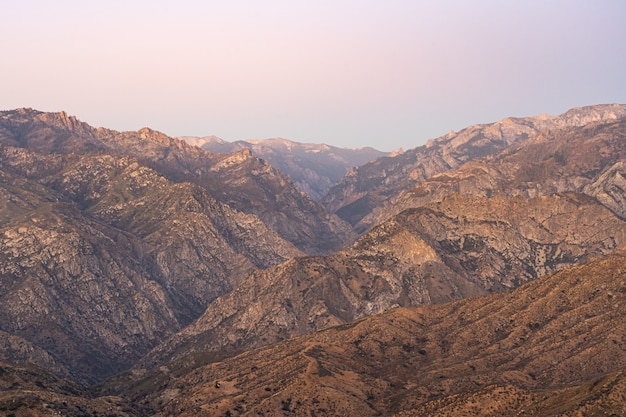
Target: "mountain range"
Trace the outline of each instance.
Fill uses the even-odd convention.
[[[623,250],[586,264],[535,280],[505,294],[495,294],[448,303],[410,308],[397,308],[385,313],[219,360],[198,356],[174,362],[130,383],[121,377],[116,382],[136,403],[149,404],[160,410],[157,415],[203,416],[218,415],[350,415],[447,416],[470,415],[492,416],[621,415],[625,412],[626,329],[623,322],[626,308],[625,254]],[[151,380],[158,388],[146,391],[146,380]]]
[[[211,153],[147,128],[134,132],[118,132],[102,128],[94,128],[65,113],[44,113],[29,109],[20,109],[13,111],[0,112],[0,142],[11,147],[19,147],[42,153],[58,155],[77,154],[105,154],[135,158],[139,164],[154,170],[160,175],[175,183],[187,182],[199,185],[213,198],[239,211],[257,216],[280,235],[307,253],[315,254],[331,252],[342,247],[345,242],[354,239],[350,227],[297,189],[286,175],[254,156],[246,149],[236,153],[227,155]]]
[[[380,158],[352,170],[333,187],[321,201],[329,211],[337,214],[350,223],[358,230],[363,231],[377,223],[380,218],[389,216],[383,212],[412,187],[420,187],[423,181],[439,174],[444,182],[446,172],[455,171],[473,160],[480,158],[479,166],[483,163],[481,159],[491,156],[497,159],[501,151],[508,150],[510,154],[520,147],[533,148],[532,142],[544,142],[534,147],[535,155],[526,154],[528,158],[538,157],[542,160],[550,158],[558,164],[565,164],[565,154],[557,152],[557,147],[567,147],[566,143],[557,139],[569,128],[575,130],[588,124],[617,121],[626,116],[626,108],[623,104],[591,106],[572,109],[559,116],[544,115],[525,118],[508,118],[491,124],[475,125],[430,141],[425,145],[407,151],[394,157]],[[525,169],[541,176],[542,171],[534,169],[535,160],[519,161]],[[581,152],[577,155],[579,160],[592,154]],[[560,175],[555,169],[548,175]],[[514,189],[508,189],[506,193],[513,193]],[[592,152],[596,149],[586,149]]]
[[[267,161],[274,167],[287,174],[294,183],[304,192],[318,202],[337,181],[341,179],[351,168],[359,166],[388,154],[369,147],[354,149],[340,148],[323,144],[301,143],[279,138],[260,140],[243,140],[228,142],[214,136],[205,137],[180,137],[187,142],[215,153],[232,153],[248,148],[254,155]]]
[[[626,233],[625,172],[626,105],[600,105],[573,109],[561,115],[506,119],[492,124],[473,126],[404,152],[380,157],[373,151],[340,154],[336,148],[277,140],[230,144],[211,140],[233,153],[218,153],[198,148],[210,140],[180,140],[146,128],[132,133],[92,127],[67,114],[20,109],[0,113],[0,413],[19,415],[285,415],[579,415],[626,414],[624,306]],[[340,166],[335,159],[326,166],[348,171],[325,196],[310,196],[261,151],[307,170],[307,153],[326,160],[370,155],[378,158],[357,167]]]

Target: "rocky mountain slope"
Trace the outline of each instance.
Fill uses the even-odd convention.
[[[118,396],[109,396],[95,397],[84,387],[67,378],[62,378],[41,368],[28,364],[18,365],[0,362],[0,416],[29,417],[68,416],[68,417],[103,416],[138,417],[147,415],[148,410],[143,409]]]
[[[545,131],[520,144],[512,146],[497,154],[467,163],[457,170],[436,175],[400,192],[393,202],[380,209],[376,215],[366,216],[363,221],[375,223],[407,208],[421,206],[457,193],[468,195],[485,196],[500,194],[531,197],[569,191],[581,192],[594,197],[622,217],[626,218],[625,196],[626,192],[625,168],[626,154],[626,118],[618,121],[592,123],[583,127]]]
[[[63,113],[42,113],[26,109],[0,113],[0,413],[20,415],[273,415],[405,415],[473,413],[477,404],[493,415],[510,408],[520,415],[624,413],[624,401],[626,254],[615,249],[626,245],[625,156],[626,120],[617,118],[623,106],[596,106],[571,111],[561,116],[516,119],[475,127],[428,144],[412,162],[412,152],[364,166],[381,183],[362,181],[364,195],[341,209],[364,234],[350,246],[351,228],[298,191],[288,178],[246,149],[229,155],[213,154],[148,129],[123,133],[93,128]],[[131,368],[90,391],[86,386]]]
[[[232,153],[245,149],[250,149],[254,155],[267,161],[274,167],[287,174],[296,185],[315,200],[321,199],[337,181],[343,177],[350,168],[362,165],[378,158],[388,154],[371,148],[349,149],[320,144],[301,143],[279,138],[260,140],[252,140],[228,142],[214,136],[204,137],[205,138],[189,137],[180,137],[189,143],[217,153]]]
[[[141,362],[143,367],[152,367],[184,356],[196,351],[233,351],[249,349],[358,319],[397,307],[442,302],[510,289],[541,276],[587,261],[593,256],[609,253],[626,243],[626,222],[592,198],[579,194],[563,194],[532,199],[500,196],[489,198],[450,197],[439,203],[403,212],[365,234],[350,248],[329,256],[294,259],[268,269],[254,272],[234,291],[217,299],[198,320],[160,346]]]
[[[624,381],[626,358],[626,328],[623,324],[626,316],[626,254],[622,251],[590,263],[537,279],[510,292],[415,308],[400,308],[343,326],[336,327],[227,358],[195,355],[149,373],[120,376],[108,389],[118,389],[135,402],[153,408],[158,416],[220,416],[282,415],[375,416],[460,415],[462,409],[470,415],[524,415],[543,416],[566,415],[621,415],[625,413],[626,385]]]
[[[326,213],[323,207],[300,192],[286,176],[263,161],[255,157],[247,150],[228,155],[214,154],[147,128],[136,132],[118,132],[102,128],[96,129],[64,113],[44,113],[29,109],[0,112],[0,142],[10,146],[26,148],[44,153],[65,154],[108,154],[129,156],[173,182],[191,182],[204,188],[210,196],[238,210],[258,217],[281,236],[307,253],[313,254],[328,253],[339,248],[353,239],[350,227],[336,216]]]
[[[27,360],[57,371],[59,366],[82,380],[100,379],[128,367],[155,345],[199,316],[214,298],[231,291],[252,268],[264,268],[302,253],[253,216],[236,211],[210,197],[202,187],[188,183],[173,183],[131,158],[106,155],[48,155],[0,144],[0,330],[27,340],[47,355],[37,354],[38,361],[5,352],[9,359]]]
[[[572,109],[562,115],[553,117],[545,115],[525,118],[507,118],[495,123],[471,126],[459,132],[453,132],[396,156],[381,158],[352,170],[321,200],[329,212],[335,213],[352,224],[359,231],[363,231],[375,224],[381,207],[386,207],[397,198],[398,194],[435,175],[456,169],[470,161],[500,152],[513,144],[521,144],[541,131],[552,130],[556,131],[570,127],[579,127],[593,122],[614,121],[626,116],[626,105],[615,104],[591,106]]]

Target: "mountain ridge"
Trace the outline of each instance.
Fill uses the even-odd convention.
[[[344,324],[400,306],[406,307],[432,303],[440,303],[487,293],[509,290],[536,278],[586,261],[595,255],[607,254],[626,243],[626,223],[592,198],[582,195],[566,194],[532,199],[498,196],[487,199],[453,196],[440,203],[405,211],[361,236],[353,246],[335,254],[324,257],[295,258],[265,270],[252,272],[236,290],[219,298],[193,323],[158,347],[139,363],[145,367],[157,366],[195,351],[238,351],[262,346],[336,325]]]
[[[625,346],[626,248],[626,118],[618,118],[621,104],[573,109],[558,117],[508,118],[494,124],[474,126],[427,145],[353,169],[351,175],[365,194],[338,210],[362,233],[356,241],[350,227],[299,191],[287,177],[247,148],[225,155],[213,154],[148,128],[131,133],[94,128],[65,113],[45,113],[24,109],[0,113],[0,413],[38,415],[264,415],[452,415],[480,410],[495,416],[510,408],[520,415],[626,413]]]
[[[391,157],[385,157],[353,169],[328,192],[321,201],[328,211],[335,213],[354,226],[357,231],[361,232],[372,226],[377,215],[405,189],[410,188],[431,177],[457,168],[474,159],[483,158],[501,151],[515,143],[522,143],[530,137],[549,129],[562,129],[569,126],[581,126],[587,123],[603,121],[614,121],[626,116],[626,105],[613,104],[580,107],[571,109],[558,116],[539,116],[523,118],[506,118],[500,121],[488,124],[475,125],[428,141],[425,145],[405,151],[401,154]]]
[[[209,151],[220,153],[230,153],[249,148],[256,156],[266,160],[273,166],[286,173],[299,188],[317,201],[351,168],[388,154],[369,147],[355,149],[341,148],[324,144],[302,143],[280,138],[253,140],[240,140],[232,142],[228,142],[214,136],[202,137],[180,137],[186,141]]]
[[[103,128],[94,128],[65,113],[44,113],[29,108],[0,112],[0,142],[17,147],[25,147],[42,152],[63,154],[76,153],[107,153],[130,156],[174,182],[192,182],[202,187],[214,198],[240,211],[256,215],[279,234],[305,252],[313,254],[328,253],[341,247],[353,239],[351,228],[337,217],[326,212],[323,207],[299,191],[284,174],[244,150],[234,155],[214,154],[147,128],[134,132],[118,132]],[[281,208],[290,206],[290,211]]]
[[[0,228],[0,329],[21,337],[42,348],[80,380],[95,380],[124,369],[166,337],[196,318],[216,297],[230,291],[253,267],[265,267],[302,253],[252,215],[241,213],[209,197],[204,189],[191,183],[173,183],[131,158],[89,154],[51,155],[0,145],[0,212],[3,222]]]
[[[626,312],[626,283],[623,276],[626,260],[623,249],[608,256],[530,282],[508,293],[490,295],[443,304],[397,309],[344,325],[222,359],[195,362],[189,358],[139,377],[165,382],[157,393],[144,391],[127,376],[120,376],[116,383],[134,400],[151,404],[159,416],[180,415],[276,415],[284,412],[300,415],[311,413],[330,415],[420,415],[427,411],[437,414],[439,410],[456,416],[453,405],[471,407],[477,395],[488,399],[483,408],[471,415],[525,415],[550,416],[561,406],[562,412],[605,411],[624,413],[625,387],[623,374],[626,358],[624,326],[620,325]],[[484,392],[505,386],[492,401]],[[509,407],[504,411],[496,401]],[[605,387],[599,393],[593,387]]]

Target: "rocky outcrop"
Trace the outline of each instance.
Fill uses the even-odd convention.
[[[335,213],[352,224],[359,231],[364,231],[376,224],[376,219],[380,219],[380,211],[385,209],[395,201],[402,192],[417,186],[423,181],[436,175],[457,169],[470,161],[496,154],[515,144],[521,144],[543,131],[548,131],[548,135],[558,135],[557,131],[565,128],[582,126],[595,122],[612,122],[626,116],[626,105],[613,104],[576,108],[556,117],[544,115],[525,118],[507,118],[495,123],[471,126],[459,132],[451,132],[422,146],[407,151],[393,157],[385,157],[351,170],[321,201],[329,211]]]
[[[203,138],[189,137],[180,138],[190,143],[216,153],[232,153],[246,148],[251,150],[254,155],[267,161],[273,166],[288,175],[298,188],[317,201],[321,199],[337,181],[343,177],[350,168],[361,165],[388,154],[371,148],[349,149],[320,144],[299,143],[281,138],[227,142],[213,136]]]
[[[346,323],[399,306],[413,306],[431,303],[439,303],[486,293],[508,290],[534,279],[611,252],[626,243],[626,222],[592,198],[577,193],[531,199],[515,197],[472,198],[453,196],[439,203],[403,212],[365,234],[350,248],[329,256],[294,259],[263,271],[255,271],[234,291],[216,300],[198,320],[144,358],[142,366],[151,367],[200,351],[236,351],[261,346],[335,325]]]
[[[100,379],[126,368],[161,341],[199,316],[215,298],[232,290],[252,268],[264,268],[302,253],[253,216],[236,211],[210,197],[202,187],[188,183],[173,183],[131,158],[106,155],[44,155],[21,148],[2,146],[0,150],[0,216],[3,220],[0,232],[0,329],[26,340],[47,352],[55,363],[68,369],[78,378],[88,380]]]
[[[15,147],[23,147],[45,153],[64,154],[107,154],[129,156],[173,182],[191,182],[204,188],[210,196],[240,211],[257,216],[285,239],[307,253],[314,254],[328,253],[341,248],[344,244],[354,239],[350,226],[334,215],[328,214],[323,207],[298,190],[285,175],[262,160],[255,157],[247,149],[230,156],[214,154],[147,128],[134,132],[118,132],[102,128],[96,129],[64,113],[44,113],[29,109],[0,112],[0,142]]]
[[[126,393],[134,402],[146,401],[159,416],[260,415],[274,415],[276,410],[297,414],[384,416],[395,415],[414,416],[427,411],[435,415],[456,415],[464,407],[475,411],[476,399],[486,400],[479,408],[489,415],[595,415],[599,413],[623,414],[623,399],[626,394],[623,371],[626,361],[624,316],[626,311],[625,255],[620,253],[535,280],[510,292],[437,305],[398,309],[346,325],[336,327],[227,358],[195,355],[150,372],[139,373],[108,388]],[[156,392],[143,389],[149,382],[162,384]]]
[[[0,330],[0,364],[4,363],[23,364],[30,364],[54,375],[66,378],[70,377],[71,373],[66,367],[58,363],[48,352],[25,339],[15,335]],[[0,387],[4,390],[8,388],[11,384]],[[0,372],[0,376],[2,376],[3,372]]]
[[[555,193],[572,191],[585,193],[596,198],[620,216],[626,212],[622,190],[623,163],[626,159],[626,119],[616,121],[592,123],[587,126],[542,132],[522,143],[515,145],[495,155],[467,163],[457,170],[436,175],[400,192],[393,201],[363,219],[367,223],[377,223],[403,210],[441,200],[452,194],[479,196],[503,195],[531,197],[551,195]]]

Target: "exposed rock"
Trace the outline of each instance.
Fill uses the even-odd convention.
[[[595,106],[571,111],[559,117],[509,119],[452,133],[421,148],[354,169],[345,197],[353,201],[339,210],[365,233],[355,244],[333,253],[353,236],[346,224],[295,189],[288,178],[246,149],[226,155],[215,155],[148,129],[122,133],[91,127],[64,113],[42,113],[26,109],[0,113],[0,338],[0,378],[0,412],[19,415],[60,414],[169,415],[385,415],[472,411],[472,402],[510,404],[516,413],[532,412],[536,414],[623,412],[626,331],[624,325],[626,255],[622,251],[603,260],[593,260],[626,244],[624,177],[626,122],[620,118],[625,106]],[[127,397],[89,395],[82,386],[135,366],[97,389],[102,393]],[[302,250],[332,255],[305,256]],[[599,120],[580,128],[570,125]],[[432,302],[439,305],[403,309]],[[444,305],[465,296],[474,298]]]
[[[567,191],[583,192],[596,198],[623,218],[626,211],[622,189],[623,164],[626,159],[626,118],[616,121],[595,123],[582,127],[542,132],[522,143],[511,147],[495,155],[467,163],[457,170],[436,175],[400,192],[392,202],[363,219],[367,223],[381,221],[410,207],[419,207],[457,193],[476,196],[487,196],[499,194],[528,197],[543,196]]]
[[[588,261],[591,257],[609,253],[626,243],[626,222],[589,196],[569,194],[531,199],[499,196],[488,199],[454,196],[434,205],[406,211],[366,233],[350,248],[330,256],[294,259],[266,270],[255,271],[234,291],[216,300],[199,319],[159,347],[143,360],[143,366],[149,367],[199,351],[233,351],[249,349],[358,319],[396,307],[444,302],[485,293],[510,289],[530,280]]]
[[[425,145],[407,151],[394,157],[385,157],[359,167],[348,173],[321,201],[329,211],[335,213],[352,224],[359,231],[363,231],[374,225],[381,216],[378,212],[395,200],[400,193],[433,176],[455,169],[472,160],[495,154],[514,144],[521,144],[543,131],[552,129],[551,135],[557,135],[558,130],[574,126],[583,126],[589,123],[614,121],[626,116],[626,105],[615,104],[592,106],[572,109],[559,116],[540,116],[524,118],[507,118],[495,123],[472,126],[430,141]]]
[[[147,401],[159,416],[245,415],[277,415],[277,409],[295,415],[342,415],[387,416],[406,411],[405,415],[459,415],[449,404],[465,407],[480,406],[474,400],[486,400],[484,413],[488,415],[596,415],[599,411],[623,415],[626,395],[623,370],[626,359],[626,329],[623,325],[626,308],[626,259],[624,252],[535,280],[511,292],[416,308],[399,308],[387,313],[227,358],[195,355],[149,373],[137,374],[135,381],[118,379],[117,389],[134,401]],[[155,392],[142,389],[148,381],[163,381],[162,387]],[[503,414],[495,414],[504,403],[508,407]]]
[[[626,218],[626,161],[619,161],[598,175],[592,183],[589,183],[583,187],[583,193],[594,196],[607,207],[613,210],[622,218]]]
[[[285,239],[295,244],[299,249],[311,254],[331,253],[354,239],[350,226],[334,215],[328,214],[323,207],[298,190],[288,177],[262,160],[255,157],[247,150],[233,155],[222,155],[214,154],[147,128],[134,132],[118,132],[102,128],[95,129],[63,113],[44,113],[29,109],[0,112],[0,142],[17,147],[23,147],[46,153],[65,154],[104,153],[129,156],[137,159],[139,163],[153,169],[169,180],[175,182],[191,182],[201,186],[214,198],[240,211],[257,216]]]
[[[81,379],[99,379],[126,368],[163,339],[198,317],[215,298],[232,290],[252,268],[264,268],[302,253],[278,236],[254,216],[238,212],[208,196],[201,187],[187,183],[174,184],[131,158],[106,155],[43,155],[23,149],[1,146],[0,151],[0,192],[5,198],[0,206],[0,218],[4,219],[0,235],[0,329],[21,337],[46,351],[54,360],[55,366],[64,366]],[[33,359],[15,357],[17,361]]]
[[[70,373],[67,368],[57,362],[48,352],[25,339],[0,330],[0,363],[29,363],[46,370],[60,377],[69,377]],[[6,389],[7,385],[1,388]]]

